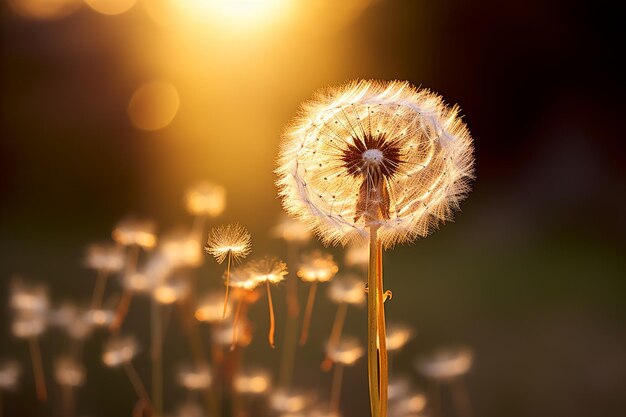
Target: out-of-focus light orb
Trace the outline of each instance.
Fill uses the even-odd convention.
[[[106,15],[118,15],[123,13],[129,10],[138,0],[85,0],[85,3],[94,10],[99,13]]]
[[[162,129],[168,126],[172,121],[178,112],[180,101],[177,90],[172,84],[167,82],[156,81],[142,85],[136,90],[131,99],[128,106],[128,114],[134,126],[142,130],[153,131]]]
[[[82,3],[82,0],[9,0],[8,3],[15,12],[23,17],[32,19],[45,20],[56,20],[67,16],[78,10]]]

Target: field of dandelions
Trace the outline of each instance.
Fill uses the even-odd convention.
[[[276,167],[278,193],[288,214],[270,232],[287,245],[284,259],[258,248],[244,224],[220,222],[227,203],[228,189],[207,180],[196,183],[183,194],[189,218],[188,226],[160,235],[157,222],[129,217],[114,225],[108,241],[88,243],[83,266],[93,272],[93,291],[85,299],[59,303],[50,299],[46,285],[16,275],[11,282],[9,300],[12,333],[30,353],[29,364],[6,358],[0,366],[0,394],[3,402],[11,402],[11,390],[31,390],[33,399],[45,404],[53,403],[58,416],[82,416],[98,410],[76,409],[82,386],[90,383],[90,370],[82,363],[83,349],[89,337],[102,340],[100,365],[118,373],[119,383],[136,392],[135,402],[127,404],[127,416],[182,417],[219,416],[345,417],[344,405],[353,400],[341,396],[344,377],[358,361],[367,361],[370,410],[373,417],[442,417],[441,391],[450,389],[457,417],[472,416],[471,403],[463,377],[472,366],[473,352],[469,346],[445,346],[429,355],[414,358],[414,369],[397,375],[389,371],[389,356],[398,353],[415,336],[416,330],[393,317],[385,318],[385,304],[394,298],[383,282],[383,250],[427,235],[448,219],[467,193],[473,176],[473,154],[470,134],[458,117],[458,109],[446,106],[438,95],[403,82],[358,81],[319,92],[306,102],[283,136]],[[328,383],[316,387],[295,385],[293,377],[300,363],[318,358],[298,356],[298,350],[308,343],[311,326],[324,327],[327,339],[313,342],[320,347],[319,372]],[[164,342],[172,325],[182,329],[187,353],[174,363],[163,359]],[[133,324],[126,321],[129,311],[137,308],[139,298],[148,298],[149,321],[140,325],[150,330],[148,340],[140,340]],[[245,352],[265,342],[281,357],[278,369],[247,360]],[[367,326],[358,336],[343,332],[347,314],[367,315]],[[223,274],[205,277],[196,271],[205,262],[217,262]],[[164,392],[164,375],[173,375],[185,394]],[[344,246],[339,260],[319,244],[309,244],[318,237],[324,243]],[[315,309],[335,309],[333,323],[315,321]],[[204,294],[198,291],[198,280],[211,280],[213,291]],[[138,358],[149,361],[149,372],[140,372],[134,363]],[[46,332],[66,340],[60,345],[47,343]],[[45,363],[41,352],[53,349],[54,363]],[[304,300],[298,295],[304,287],[308,295]]]

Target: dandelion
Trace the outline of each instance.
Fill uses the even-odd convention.
[[[350,267],[356,267],[360,269],[367,270],[369,258],[369,249],[367,245],[359,244],[353,244],[348,246],[343,261],[345,266]]]
[[[212,384],[212,376],[210,370],[206,365],[198,366],[192,366],[187,364],[179,367],[176,375],[178,384],[189,391],[195,391],[206,390]]]
[[[103,352],[102,359],[105,365],[113,368],[122,366],[140,401],[146,404],[151,404],[148,393],[138,373],[132,364],[132,360],[139,352],[139,344],[133,336],[114,336],[105,344]]]
[[[408,393],[401,398],[399,398],[391,403],[389,411],[389,415],[392,417],[419,416],[425,410],[427,402],[426,396],[421,392],[415,391],[417,392]]]
[[[330,283],[328,293],[330,299],[338,305],[331,329],[331,334],[328,343],[329,348],[332,349],[337,343],[341,337],[342,332],[349,305],[362,305],[365,301],[365,285],[362,280],[353,275],[344,275],[336,278]],[[331,369],[333,362],[327,354],[321,366],[323,370],[328,371]]]
[[[440,400],[439,384],[449,384],[452,391],[452,394],[458,415],[464,417],[470,417],[472,413],[469,395],[467,388],[462,377],[469,371],[472,365],[474,357],[473,350],[467,346],[448,346],[437,349],[428,355],[416,358],[415,366],[419,373],[426,377],[430,381],[433,400],[436,408],[440,408]]]
[[[392,352],[397,351],[401,349],[413,338],[414,334],[414,330],[409,326],[403,323],[390,323],[386,329],[386,344],[388,352]]]
[[[226,285],[225,299],[223,309],[223,317],[225,317],[227,304],[231,263],[233,261],[237,262],[246,257],[251,252],[251,235],[246,229],[238,224],[229,224],[224,226],[220,226],[211,230],[205,249],[208,253],[215,257],[216,261],[221,265],[227,258]]]
[[[300,345],[304,345],[308,337],[308,332],[317,289],[318,282],[326,282],[332,279],[338,271],[338,267],[331,254],[323,254],[317,250],[312,252],[305,254],[299,267],[297,274],[304,282],[310,282],[311,284],[303,321],[303,325],[300,340]]]
[[[292,389],[281,389],[283,388],[275,390],[270,396],[269,401],[271,409],[279,413],[299,413],[306,409],[314,401],[314,397],[311,393],[304,391],[291,388]]]
[[[13,360],[9,360],[0,362],[0,416],[4,415],[3,414],[3,397],[5,391],[10,391],[14,390],[17,386],[18,382],[21,372],[21,367],[18,361]]]
[[[68,356],[62,356],[55,361],[54,372],[55,379],[61,387],[62,400],[64,413],[63,416],[74,416],[75,401],[74,396],[74,389],[83,385],[86,378],[86,371],[84,367],[73,358]]]
[[[183,299],[188,295],[190,289],[188,280],[182,277],[178,277],[163,282],[154,288],[152,295],[155,301],[162,305],[170,305]]]
[[[185,195],[185,205],[188,212],[195,216],[199,216],[217,217],[224,211],[226,202],[226,189],[222,186],[206,181],[202,181],[191,186],[187,191]]]
[[[341,392],[341,388],[343,376],[343,371],[345,366],[351,366],[355,364],[357,360],[361,358],[365,352],[365,350],[357,338],[348,336],[344,336],[338,341],[332,345],[327,344],[326,351],[327,356],[335,363],[335,369],[333,375],[331,388],[330,411],[338,414]]]
[[[86,266],[97,271],[97,275],[91,300],[91,308],[96,309],[101,306],[105,291],[108,278],[111,273],[119,272],[123,270],[126,259],[126,255],[122,247],[106,243],[108,244],[93,244],[88,247],[85,262]]]
[[[261,282],[252,275],[251,270],[247,263],[246,265],[238,267],[232,270],[230,276],[225,273],[224,278],[228,283],[228,287],[232,287],[236,291],[235,296],[236,303],[233,321],[233,328],[231,350],[234,350],[237,345],[237,339],[239,332],[237,329],[240,318],[242,315],[242,311],[245,311],[247,303],[252,300],[256,302],[257,296],[255,290]]]
[[[47,291],[45,287],[40,285],[31,287],[26,285],[19,279],[14,279],[12,283],[10,297],[10,305],[15,315],[13,319],[11,330],[14,336],[21,339],[26,339],[28,342],[35,382],[36,393],[39,400],[43,402],[47,400],[47,390],[40,346],[39,343],[39,336],[46,330],[48,323],[46,316],[49,310],[49,301]]]
[[[276,171],[278,175],[277,183],[284,208],[315,231],[325,243],[359,243],[369,238],[368,293],[368,367],[371,410],[374,417],[386,416],[388,375],[382,279],[382,250],[427,235],[441,223],[452,219],[453,212],[469,191],[473,172],[473,149],[470,134],[459,116],[459,108],[448,108],[439,96],[427,90],[414,88],[407,82],[359,81],[321,92],[303,106],[299,115],[285,133]]]
[[[256,281],[260,284],[265,283],[267,292],[270,321],[270,326],[268,334],[268,340],[271,347],[275,348],[274,340],[275,324],[274,311],[271,294],[270,284],[276,284],[284,280],[286,275],[288,274],[287,265],[283,262],[274,257],[266,257],[249,262],[247,267],[249,271],[252,280]]]
[[[203,261],[202,250],[199,238],[194,234],[180,230],[172,232],[160,239],[158,250],[171,269],[186,267],[199,267]]]
[[[241,371],[236,375],[233,382],[233,386],[236,392],[243,394],[253,395],[257,395],[265,393],[270,389],[271,383],[270,376],[267,371],[260,369],[250,369]]]

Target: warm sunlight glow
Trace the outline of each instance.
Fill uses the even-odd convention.
[[[116,15],[121,14],[125,12],[131,8],[138,0],[85,0],[85,4],[86,3],[94,10],[102,14],[107,15]]]
[[[81,4],[81,0],[9,0],[8,3],[15,12],[24,17],[33,19],[48,20],[53,20],[65,17],[77,10]]]
[[[172,84],[163,82],[152,82],[141,86],[136,91],[129,102],[128,111],[129,116],[133,124],[139,129],[152,131],[161,129],[169,125],[175,116],[178,110],[180,102],[177,90]]]

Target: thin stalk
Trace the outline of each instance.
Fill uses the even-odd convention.
[[[287,315],[285,323],[285,328],[278,385],[280,387],[286,388],[290,386],[292,381],[298,340],[298,319],[300,311],[298,296],[298,279],[295,273],[291,272],[287,278],[287,294],[286,298],[287,310]],[[296,265],[297,247],[293,244],[288,242],[288,265]]]
[[[242,302],[243,297],[239,297],[237,301],[237,302],[234,319],[233,320],[233,334],[232,341],[230,349],[232,351],[236,348],[238,341],[238,324],[242,306],[243,302],[243,300]]]
[[[65,385],[61,387],[61,391],[63,407],[64,417],[73,417],[75,409],[74,405],[74,388],[70,386]]]
[[[378,323],[379,369],[380,417],[387,417],[388,391],[388,354],[386,344],[386,324],[385,317],[383,277],[382,256],[382,244],[378,241],[377,250],[377,277],[376,300],[378,311]]]
[[[299,342],[301,346],[305,344],[308,338],[309,329],[312,315],[313,308],[315,300],[318,282],[319,281],[314,281],[310,287],[309,293],[304,315],[302,331]]]
[[[453,398],[457,413],[458,417],[471,417],[472,415],[471,405],[470,398],[465,382],[462,378],[458,378],[451,382],[451,386]]]
[[[130,381],[132,386],[140,400],[143,400],[150,404],[151,402],[147,391],[140,377],[131,362],[124,362],[123,367]]]
[[[275,346],[274,340],[275,326],[275,321],[273,305],[270,287],[270,284],[268,280],[266,280],[266,285],[268,300],[269,315],[270,321],[270,325],[268,335],[268,340],[270,345],[274,350]]]
[[[36,387],[36,391],[37,397],[39,401],[44,402],[47,400],[47,391],[45,378],[42,359],[38,339],[35,337],[31,337],[29,340],[29,346],[32,364]]]
[[[116,311],[115,316],[109,327],[109,329],[112,333],[116,333],[120,331],[122,325],[129,310],[133,296],[132,290],[126,288],[122,294],[121,300],[118,304]]]
[[[109,271],[105,269],[99,269],[97,273],[96,281],[93,292],[91,302],[91,310],[98,309],[101,307],[104,296]]]
[[[347,312],[348,304],[346,303],[340,303],[337,308],[330,335],[327,347],[327,352],[332,350],[338,343],[341,337],[342,332]],[[327,353],[325,358],[321,365],[322,370],[327,371],[325,372],[332,370],[333,362]]]
[[[378,261],[377,238],[377,228],[372,226],[370,230],[368,277],[368,296],[367,305],[368,313],[367,317],[368,321],[368,365],[369,389],[371,412],[372,417],[380,417],[380,407],[378,367],[378,354],[377,350],[378,328],[378,306],[377,299],[378,283],[376,278]]]
[[[162,352],[162,343],[163,339],[162,334],[161,308],[156,300],[151,299],[151,334],[152,338],[151,342],[152,354],[151,384],[152,392],[152,398],[154,405],[155,417],[163,417],[163,375]]]
[[[338,415],[340,405],[340,401],[342,385],[344,366],[342,363],[337,363],[333,372],[332,385],[330,399],[330,411],[334,415]]]
[[[231,262],[232,254],[230,250],[228,253],[227,267],[226,280],[226,288],[224,302],[222,319],[226,317],[227,306],[228,304],[229,286],[230,274]]]

